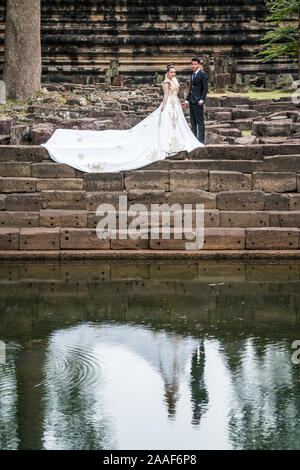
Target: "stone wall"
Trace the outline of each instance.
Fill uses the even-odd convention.
[[[162,73],[167,63],[173,60],[180,71],[189,70],[190,57],[207,55],[212,63],[217,56],[230,55],[237,59],[237,72],[244,74],[255,74],[260,71],[272,74],[291,72],[296,75],[296,66],[291,58],[283,58],[272,63],[260,64],[255,56],[265,29],[264,19],[267,13],[264,0],[253,2],[246,0],[196,0],[190,3],[185,0],[174,2],[165,0],[41,0],[42,8],[41,32],[42,36],[43,81],[75,81],[87,83],[103,81],[104,73],[112,59],[119,59],[121,73],[134,78],[135,82],[152,81],[156,71]],[[5,0],[0,0],[0,74],[3,66],[3,51],[5,27]]]

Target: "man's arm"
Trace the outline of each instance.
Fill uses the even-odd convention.
[[[203,86],[203,90],[200,98],[199,103],[203,103],[205,100],[208,90],[208,78],[206,73],[204,71],[201,75],[202,84]]]
[[[191,91],[191,82],[189,86],[189,91],[187,96],[185,100],[185,103],[188,104],[189,104]]]

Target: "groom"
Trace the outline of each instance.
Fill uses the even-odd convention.
[[[190,104],[190,118],[192,131],[199,141],[204,144],[205,131],[204,116],[204,104],[206,96],[208,89],[208,81],[207,74],[201,69],[200,62],[200,58],[193,58],[191,61],[191,65],[193,72],[190,81],[190,88],[186,100],[182,103],[182,107],[186,108],[187,104]],[[197,127],[199,132],[199,136],[197,136]]]

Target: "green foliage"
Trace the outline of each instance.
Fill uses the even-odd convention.
[[[269,22],[273,25],[273,28],[269,29],[261,40],[264,44],[264,49],[257,54],[263,56],[262,62],[267,62],[277,57],[286,55],[297,56],[298,50],[298,29],[299,21],[300,1],[296,0],[267,0],[266,5],[270,13],[264,21]]]

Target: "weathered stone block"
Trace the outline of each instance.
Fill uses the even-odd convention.
[[[185,160],[179,161],[181,160],[177,161],[170,161],[170,170],[202,170],[206,171],[206,173],[210,170],[214,170],[218,169],[220,162],[219,160]]]
[[[24,124],[20,124],[12,127],[11,132],[11,143],[14,145],[20,145],[25,144],[30,142],[31,136],[31,130],[29,125]]]
[[[280,121],[259,121],[253,122],[252,131],[254,135],[261,136],[287,136],[291,135],[292,131],[292,120],[287,119]]]
[[[186,170],[170,170],[170,191],[174,191],[178,189],[193,189],[208,190],[209,182],[208,171],[204,170],[192,169],[188,169]]]
[[[78,228],[87,226],[87,210],[73,210],[51,209],[42,209],[39,214],[40,216],[40,225],[48,227],[76,227]]]
[[[129,190],[128,193],[128,202],[130,205],[133,204],[143,204],[147,207],[150,207],[152,203],[153,204],[161,204],[166,202],[166,195],[165,191],[161,190]]]
[[[169,191],[170,183],[169,172],[162,170],[139,170],[137,171],[131,171],[125,173],[125,188],[128,190],[133,190],[137,189],[144,190],[158,190]]]
[[[6,196],[4,195],[0,195],[0,208],[1,212],[3,210],[5,210],[5,204]]]
[[[300,194],[291,194],[290,193],[289,198],[290,203],[288,208],[284,210],[288,210],[289,209],[293,211],[298,210],[300,210]]]
[[[237,137],[241,137],[242,135],[242,131],[236,128],[220,128],[218,132],[222,135],[227,136]]]
[[[267,212],[261,211],[220,211],[220,225],[224,227],[250,227],[269,226],[269,216]]]
[[[34,228],[20,228],[20,249],[25,250],[58,250],[60,246],[59,244],[60,234],[60,228],[53,228],[38,227]]]
[[[204,210],[204,227],[218,227],[220,224],[220,211],[216,209],[214,210]]]
[[[6,211],[39,211],[42,207],[42,198],[40,193],[19,193],[17,194],[8,194],[6,198]]]
[[[42,147],[38,146],[27,146],[29,145],[21,146],[10,145],[6,146],[0,146],[0,161],[3,162],[15,161],[22,162],[22,161],[29,162],[37,162],[42,161],[44,155],[48,155],[46,150]]]
[[[123,173],[119,172],[120,173],[97,173],[93,174],[93,173],[84,174],[83,178],[84,180],[84,189],[91,192],[96,191],[122,191],[124,188],[124,180]]]
[[[190,230],[184,232],[183,230],[176,228],[174,229],[160,228],[152,231],[150,238],[149,245],[150,249],[161,250],[186,250],[186,243],[193,242],[195,241],[195,232]]]
[[[9,135],[11,132],[12,125],[13,123],[13,119],[10,117],[2,117],[4,118],[0,118],[0,135]]]
[[[268,193],[272,192],[276,192],[280,193],[283,192],[296,191],[297,185],[296,177],[296,173],[280,172],[265,172],[261,173],[257,172],[253,172],[253,190],[261,190]]]
[[[70,190],[74,191],[79,190],[83,190],[83,179],[77,178],[42,178],[37,180],[36,184],[37,188],[37,191],[50,190]]]
[[[255,228],[246,228],[246,249],[255,249],[274,250],[299,249],[299,229],[293,228],[266,227],[257,229]]]
[[[111,237],[111,249],[116,249],[120,250],[127,249],[133,250],[148,249],[149,247],[149,239],[148,230],[142,230],[142,234],[143,232],[147,238],[138,238],[136,239],[132,238],[132,231],[128,230],[127,234],[127,238],[121,239],[119,236],[120,232],[115,232],[115,234],[116,238]],[[124,232],[123,235],[124,237]]]
[[[21,193],[23,192],[27,193],[32,192],[36,192],[37,190],[36,183],[36,179],[34,178],[21,178],[23,177],[16,178],[10,177],[6,177],[4,178],[0,178],[0,192],[7,193],[12,193],[17,192]]]
[[[39,212],[27,212],[7,211],[0,211],[0,225],[9,227],[13,226],[22,227],[39,226]]]
[[[43,178],[75,178],[75,169],[65,164],[55,163],[48,163],[44,162],[42,163],[32,163],[31,165],[32,177]]]
[[[53,124],[49,123],[39,123],[33,125],[31,130],[32,144],[35,145],[39,145],[46,142],[52,135],[55,129]]]
[[[20,230],[19,228],[11,227],[0,227],[0,250],[18,250],[19,246],[19,234]]]
[[[241,228],[226,228],[214,227],[212,228],[205,228],[204,233],[204,243],[202,249],[213,249],[217,250],[228,249],[234,249],[236,250],[243,249],[245,245],[245,230]],[[150,249],[175,250],[186,250],[186,242],[194,242],[196,239],[187,239],[183,233],[182,239],[177,239],[173,238],[169,239],[163,239],[161,236],[159,239],[151,238],[150,241]]]
[[[90,211],[97,210],[97,207],[101,204],[111,204],[115,209],[117,212],[119,209],[119,200],[120,196],[126,196],[126,192],[113,192],[105,191],[103,192],[87,192],[86,195],[86,210]]]
[[[257,110],[249,109],[233,109],[232,112],[232,116],[233,120],[237,119],[241,119],[252,118],[252,119],[256,118],[258,114]]]
[[[237,137],[234,141],[235,144],[242,145],[253,145],[257,143],[257,140],[256,136],[252,135],[244,135],[240,137]]]
[[[252,174],[246,174],[236,171],[228,171],[220,170],[214,171],[214,170],[209,172],[209,191],[218,192],[218,191],[243,190],[252,190]]]
[[[216,195],[202,190],[194,189],[186,190],[188,189],[177,189],[167,194],[167,203],[170,204],[204,204],[204,209],[216,209]]]
[[[221,210],[228,210],[247,211],[252,210],[259,211],[264,210],[264,193],[261,191],[224,191],[216,194],[216,207]]]
[[[48,190],[50,191],[41,191],[42,199],[42,203],[43,209],[47,209],[51,208],[58,209],[86,209],[86,191],[54,191]]]
[[[249,105],[250,101],[249,98],[241,96],[230,95],[226,95],[228,96],[223,97],[222,104],[222,106],[233,107],[239,105]]]
[[[300,210],[296,211],[269,211],[270,226],[287,227],[300,227]]]
[[[31,166],[29,162],[0,162],[0,173],[1,177],[31,177]]]
[[[245,173],[251,173],[254,171],[260,171],[262,168],[263,163],[262,161],[240,160],[223,160],[219,162],[219,168],[216,169],[220,170],[233,171],[237,171]]]
[[[246,118],[244,119],[236,119],[234,122],[234,126],[239,129],[243,131],[248,131],[252,130],[252,126],[253,120],[250,118]]]
[[[106,249],[110,249],[110,240],[109,238],[102,240],[97,237],[96,229],[90,229],[70,228],[68,229],[61,229],[61,238],[60,243],[61,249],[70,249],[74,250],[83,249],[93,249],[97,250]]]
[[[220,228],[211,228],[205,229],[204,236],[204,244],[203,249],[222,250],[232,249],[236,250],[245,249],[245,230],[242,228]]]
[[[229,112],[219,111],[215,113],[214,118],[217,121],[227,121],[232,119],[232,112],[228,111]]]
[[[290,196],[288,195],[277,193],[273,193],[269,194],[265,194],[265,204],[264,211],[281,210],[289,210],[290,204]]]
[[[300,172],[300,155],[273,155],[275,156],[264,157],[262,164],[262,171],[291,171]]]

